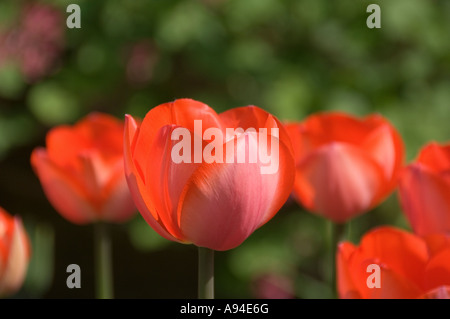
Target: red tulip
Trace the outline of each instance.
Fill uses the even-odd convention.
[[[20,218],[11,216],[0,207],[0,297],[10,295],[19,290],[22,285],[25,278],[30,257],[30,251],[29,240]]]
[[[441,146],[436,143],[431,143],[422,149],[416,161],[405,168],[401,175],[399,186],[399,194],[403,209],[412,226],[414,232],[420,235],[431,234],[437,232],[450,233],[450,145]]]
[[[128,189],[123,166],[123,123],[106,114],[94,113],[88,116],[73,126],[60,126],[52,129],[47,135],[46,142],[48,148],[38,148],[33,151],[31,158],[31,163],[40,180],[47,197],[57,211],[65,218],[74,224],[84,224],[97,221],[122,222],[130,218],[136,211]]]
[[[341,298],[387,299],[424,298],[444,298],[450,290],[450,239],[442,234],[424,238],[393,227],[380,227],[364,235],[358,247],[349,242],[344,242],[339,245],[337,256],[337,267],[338,291]],[[368,286],[369,276],[376,274],[368,265],[379,265],[379,281],[379,287]]]
[[[296,164],[296,176],[293,194],[306,208],[335,222],[342,223],[372,208],[381,202],[395,188],[397,175],[402,165],[404,153],[401,138],[389,122],[379,115],[371,115],[361,120],[342,113],[324,113],[311,116],[301,123],[293,123],[286,126],[291,138]]]
[[[284,127],[276,118],[259,108],[252,106],[233,109],[218,115],[208,105],[189,99],[181,99],[173,102],[160,105],[150,110],[140,126],[131,116],[126,116],[125,133],[125,166],[128,183],[137,207],[150,226],[163,237],[176,242],[189,243],[216,250],[227,250],[238,246],[254,231],[273,217],[287,199],[292,188],[294,178],[291,173],[294,167],[290,142]],[[277,166],[278,170],[264,174],[265,162],[260,158],[253,162],[248,160],[257,150],[267,151],[270,156],[270,163]],[[262,134],[260,129],[266,129],[268,134],[278,128],[279,138],[273,135],[267,136],[268,144],[260,142]],[[235,135],[226,130],[239,127],[243,129],[254,128],[256,132],[246,132]],[[248,157],[244,163],[239,163],[239,155],[243,151]],[[214,153],[210,144],[207,140],[215,141]],[[183,160],[173,157],[173,153],[182,156]],[[180,148],[181,142],[187,147],[181,152]],[[274,155],[276,150],[279,155],[277,159]],[[185,141],[190,135],[193,140]],[[186,136],[180,138],[182,131]],[[224,160],[220,163],[217,159]],[[278,142],[279,148],[275,147]]]

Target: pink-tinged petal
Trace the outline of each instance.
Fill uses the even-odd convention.
[[[293,151],[289,136],[286,129],[280,121],[265,110],[255,106],[248,106],[230,109],[224,112],[219,115],[225,128],[242,128],[244,131],[253,128],[257,132],[259,145],[259,149],[264,151],[264,154],[270,154],[270,165],[282,170],[276,174],[279,176],[277,193],[271,207],[268,210],[259,227],[271,219],[286,201],[292,188],[295,177],[292,173],[295,169],[293,158]],[[272,146],[278,148],[278,159],[272,151]],[[260,139],[260,134],[267,134],[267,139]],[[234,137],[227,135],[227,140]],[[275,131],[276,135],[272,135]]]
[[[450,286],[441,286],[437,288],[430,291],[419,297],[421,299],[450,299]]]
[[[382,172],[377,164],[373,160],[358,149],[348,144],[336,143],[331,143],[319,148],[297,166],[296,175],[296,184],[293,190],[306,207],[336,222],[344,222],[370,209],[376,196],[380,193],[382,185]]]
[[[384,172],[384,176],[386,181],[390,181],[392,177],[395,167],[396,157],[398,153],[395,148],[394,142],[390,128],[387,125],[381,126],[372,132],[364,141],[362,147],[380,166]]]
[[[133,216],[136,211],[136,208],[130,193],[125,176],[122,169],[118,172],[118,176],[113,177],[111,181],[111,189],[108,189],[108,193],[104,195],[106,195],[106,201],[103,203],[101,215],[103,220],[109,221],[115,223],[120,223],[124,222],[128,220]]]
[[[294,160],[292,156],[292,152],[285,143],[278,141],[279,145],[279,154],[277,159],[273,156],[271,156],[271,165],[278,167],[278,171],[272,175],[262,175],[262,182],[272,183],[276,183],[277,186],[273,195],[271,205],[269,206],[258,227],[260,227],[266,223],[275,216],[278,211],[280,210],[291,194],[294,183],[295,177],[292,173],[295,169]],[[263,147],[260,143],[259,147]]]
[[[206,247],[216,250],[226,250],[231,249],[239,245],[273,213],[273,202],[277,201],[278,194],[277,189],[281,182],[279,172],[274,174],[261,174],[261,162],[252,163],[248,160],[244,163],[237,163],[238,152],[257,152],[257,133],[245,133],[227,143],[235,143],[235,154],[227,153],[225,163],[204,164],[197,169],[188,182],[181,197],[178,212],[180,227],[187,238],[198,246]]]
[[[139,132],[139,128],[137,123],[133,117],[126,115],[125,123],[124,152],[125,170],[127,182],[134,202],[138,210],[146,221],[158,234],[167,239],[178,242],[179,240],[170,234],[166,228],[161,223],[152,200],[150,197],[144,184],[131,156],[133,146]]]
[[[20,218],[15,217],[14,219],[13,234],[10,243],[9,253],[7,257],[6,265],[2,269],[0,276],[0,296],[13,293],[17,291],[21,287],[26,275],[30,254],[30,249],[28,240]]]
[[[89,197],[81,187],[67,175],[63,170],[58,167],[49,159],[45,150],[40,148],[33,151],[31,158],[31,163],[35,171],[39,178],[45,193],[49,200],[58,212],[68,220],[76,224],[85,224],[97,220],[99,216],[99,212],[92,204]]]
[[[90,152],[83,154],[78,154],[78,158],[82,168],[80,172],[75,176],[72,177],[78,181],[78,183],[83,186],[86,191],[95,202],[97,207],[101,206],[101,201],[102,192],[105,187],[106,182],[108,182],[111,178],[112,171],[112,167],[104,164],[100,158],[99,154],[96,152]],[[121,162],[119,160],[115,166]]]
[[[335,221],[343,222],[354,216],[361,214],[382,201],[396,186],[399,171],[403,164],[404,150],[402,141],[400,136],[389,122],[381,116],[376,114],[359,119],[343,113],[335,112],[314,114],[301,123],[290,123],[285,126],[291,138],[296,165],[296,180],[294,190],[294,197],[310,211],[319,212],[326,209],[322,206],[344,205],[335,209],[339,212],[334,214],[335,219],[330,215],[322,214]],[[319,168],[320,164],[313,164],[318,154],[328,147],[333,149],[334,145],[344,145],[355,150],[365,157],[365,162],[371,162],[368,166],[376,165],[376,169],[372,167],[367,172],[372,176],[367,176],[364,169],[358,169],[352,174],[347,174],[349,168],[346,168],[336,177],[344,179],[337,182],[333,180],[328,188],[336,188],[336,182],[344,187],[347,181],[352,182],[347,186],[352,190],[362,188],[357,192],[352,204],[350,198],[343,200],[343,189],[336,200],[334,196],[328,198],[333,192],[323,192],[319,185],[314,185],[304,175],[305,163],[309,163],[309,170],[311,174],[314,167]],[[324,172],[315,172],[316,177],[326,179]],[[369,187],[374,191],[368,205]],[[320,192],[321,202],[317,207],[317,196]],[[361,162],[359,154],[354,162]],[[370,183],[363,185],[359,183],[363,180]],[[363,211],[357,212],[358,207]],[[376,174],[377,178],[371,179]],[[351,196],[349,191],[347,197]]]
[[[417,234],[424,235],[440,232],[450,232],[450,183],[426,167],[420,164],[412,164],[405,169],[401,176],[399,184],[399,194],[403,209],[412,227]]]

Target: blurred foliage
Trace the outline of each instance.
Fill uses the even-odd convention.
[[[65,0],[27,1],[8,0],[0,2],[0,203],[11,212],[55,226],[56,257],[55,278],[45,297],[74,297],[65,286],[65,265],[75,262],[89,266],[90,251],[86,253],[78,240],[77,235],[89,242],[91,228],[69,225],[58,216],[47,202],[28,164],[30,152],[35,146],[44,145],[45,133],[54,125],[73,122],[91,111],[105,111],[121,118],[127,113],[142,117],[154,106],[177,98],[188,97],[205,102],[220,112],[232,107],[254,104],[266,109],[283,120],[301,120],[312,112],[340,110],[363,116],[373,112],[380,112],[393,123],[404,138],[408,161],[414,159],[421,146],[431,140],[450,141],[450,2],[446,0],[244,0],[145,0],[131,1],[117,0],[75,1]],[[219,297],[253,297],[252,284],[259,277],[274,273],[288,278],[294,285],[294,296],[301,298],[325,298],[333,296],[328,284],[330,258],[326,242],[326,221],[306,212],[293,202],[288,202],[276,218],[256,232],[241,246],[229,252],[217,253],[217,293]],[[117,272],[116,277],[124,276],[130,280],[117,281],[116,291],[129,291],[121,297],[195,297],[195,284],[182,276],[195,276],[195,250],[161,240],[139,216],[127,225],[128,235],[124,237],[123,230],[115,229],[116,253],[138,249],[124,260],[116,260],[133,268],[133,274],[127,276],[127,271]],[[383,205],[350,222],[348,237],[356,243],[365,231],[380,224],[392,224],[408,228],[394,193]],[[66,29],[66,6],[75,2],[81,6],[82,29]],[[382,29],[368,29],[366,8],[372,2],[381,6]],[[53,7],[55,12],[45,12],[35,16],[23,14],[24,7]],[[44,231],[35,241],[43,243],[52,238]],[[87,288],[76,296],[93,297],[92,291]],[[24,46],[17,34],[36,42]],[[63,246],[73,242],[69,251]],[[177,287],[177,292],[169,291],[169,287]],[[190,253],[192,258],[182,259]]]
[[[31,257],[26,280],[24,284],[23,291],[27,293],[28,297],[35,298],[42,297],[49,289],[53,279],[54,265],[54,232],[51,226],[47,224],[31,224],[29,219],[26,228],[30,237],[31,251]]]

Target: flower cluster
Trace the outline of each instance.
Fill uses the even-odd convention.
[[[18,24],[10,27],[0,33],[0,65],[5,63],[16,62],[19,66],[23,74],[29,82],[34,82],[46,75],[55,67],[56,62],[61,54],[63,49],[64,39],[64,18],[60,11],[51,6],[37,3],[24,5]]]
[[[447,298],[450,290],[450,216],[450,147],[431,143],[422,150],[414,163],[404,166],[404,143],[395,128],[382,115],[370,115],[364,118],[358,118],[342,113],[317,113],[298,123],[293,122],[284,124],[271,114],[255,106],[235,108],[219,114],[207,105],[190,99],[181,99],[153,107],[142,120],[126,115],[124,123],[106,114],[92,113],[72,126],[65,125],[54,128],[47,135],[46,148],[38,147],[32,152],[31,163],[49,200],[60,214],[75,225],[102,222],[122,223],[134,215],[136,207],[147,222],[160,236],[172,241],[220,251],[236,248],[257,229],[273,218],[290,195],[309,211],[339,224],[343,224],[377,206],[395,190],[399,189],[400,201],[414,233],[388,226],[375,228],[364,235],[359,246],[344,240],[339,244],[337,254],[337,290],[341,298]],[[0,294],[14,292],[23,280],[29,256],[28,242],[20,220],[0,211]],[[374,288],[367,284],[369,264],[379,267],[380,283]],[[265,171],[269,164],[276,170]]]

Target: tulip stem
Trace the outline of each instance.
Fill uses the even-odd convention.
[[[338,245],[340,241],[345,239],[345,224],[341,224],[332,222],[330,222],[330,250],[332,263],[331,264],[331,288],[336,298],[338,298],[337,283],[336,275],[337,269],[337,251]]]
[[[111,244],[111,240],[109,234],[106,224],[100,222],[96,224],[95,232],[96,246],[96,264],[97,296],[98,299],[113,299],[113,287],[112,264]]]
[[[202,247],[198,247],[198,299],[214,299],[214,250]]]

